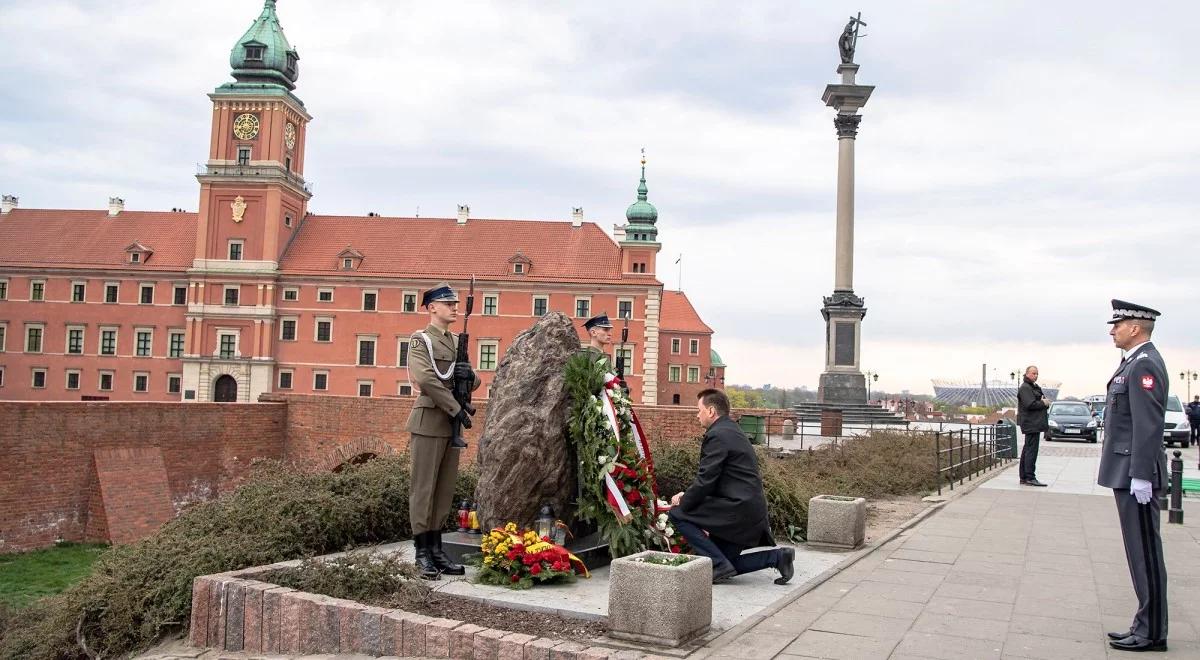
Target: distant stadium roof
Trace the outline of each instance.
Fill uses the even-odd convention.
[[[934,379],[932,383],[936,401],[949,404],[1011,407],[1016,405],[1018,386],[1010,381],[995,380],[984,383],[977,382]],[[1042,382],[1040,384],[1046,397],[1052,400],[1057,400],[1061,382]]]

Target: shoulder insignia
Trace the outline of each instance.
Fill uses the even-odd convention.
[[[1147,375],[1142,377],[1141,382],[1142,388],[1148,390],[1152,390],[1155,385],[1155,381],[1153,375]]]
[[[1123,375],[1119,375],[1121,376],[1117,376],[1113,379],[1115,384],[1123,384],[1127,378]]]
[[[1145,352],[1141,352],[1135,359],[1140,359],[1147,358],[1148,356]]]

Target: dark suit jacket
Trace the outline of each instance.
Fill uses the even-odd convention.
[[[705,529],[712,536],[746,547],[775,545],[770,529],[765,495],[755,453],[750,443],[738,425],[727,416],[718,419],[706,431],[702,445],[698,473],[694,481],[684,493],[677,515]]]
[[[1168,391],[1168,376],[1163,359],[1152,343],[1147,343],[1123,361],[1108,384],[1107,403],[1105,414],[1105,436],[1098,479],[1098,485],[1116,489],[1129,489],[1132,477],[1150,481],[1155,490],[1166,488],[1167,472],[1163,443],[1165,408]]]
[[[1023,433],[1036,433],[1048,431],[1048,407],[1042,400],[1044,395],[1041,387],[1027,379],[1024,379],[1018,391],[1018,423]]]

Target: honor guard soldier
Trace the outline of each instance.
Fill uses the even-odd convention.
[[[1138,602],[1130,630],[1108,633],[1111,648],[1130,651],[1165,651],[1168,625],[1167,600],[1167,576],[1159,528],[1160,511],[1157,499],[1167,485],[1168,474],[1163,448],[1164,416],[1168,393],[1168,375],[1163,359],[1150,340],[1159,312],[1144,306],[1114,299],[1110,333],[1116,346],[1124,351],[1124,358],[1108,383],[1104,441],[1098,479],[1099,485],[1113,489],[1126,555]]]
[[[410,339],[409,366],[410,379],[420,388],[420,394],[415,401],[407,425],[411,438],[409,449],[412,461],[409,509],[416,553],[416,563],[424,579],[437,579],[439,574],[464,575],[465,567],[452,561],[442,548],[441,530],[452,504],[461,452],[461,448],[451,447],[452,421],[457,418],[466,429],[471,427],[470,414],[453,398],[452,387],[455,379],[473,383],[472,389],[478,388],[481,382],[467,363],[456,363],[457,336],[448,329],[458,318],[458,296],[447,283],[443,282],[423,293],[422,304],[429,313],[429,324],[424,330],[414,333]]]
[[[589,336],[589,344],[584,350],[591,353],[598,353],[607,358],[609,348],[612,344],[612,330],[613,326],[605,312],[586,320],[584,326]]]

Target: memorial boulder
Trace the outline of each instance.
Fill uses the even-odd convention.
[[[579,334],[571,320],[562,313],[552,312],[541,318],[533,327],[517,336],[499,365],[489,396],[484,433],[480,441],[478,463],[480,472],[476,495],[481,526],[485,529],[501,526],[509,520],[525,526],[533,522],[543,504],[550,504],[561,519],[569,520],[576,494],[576,466],[565,433],[569,402],[564,383],[564,368],[569,358],[580,350]]]

